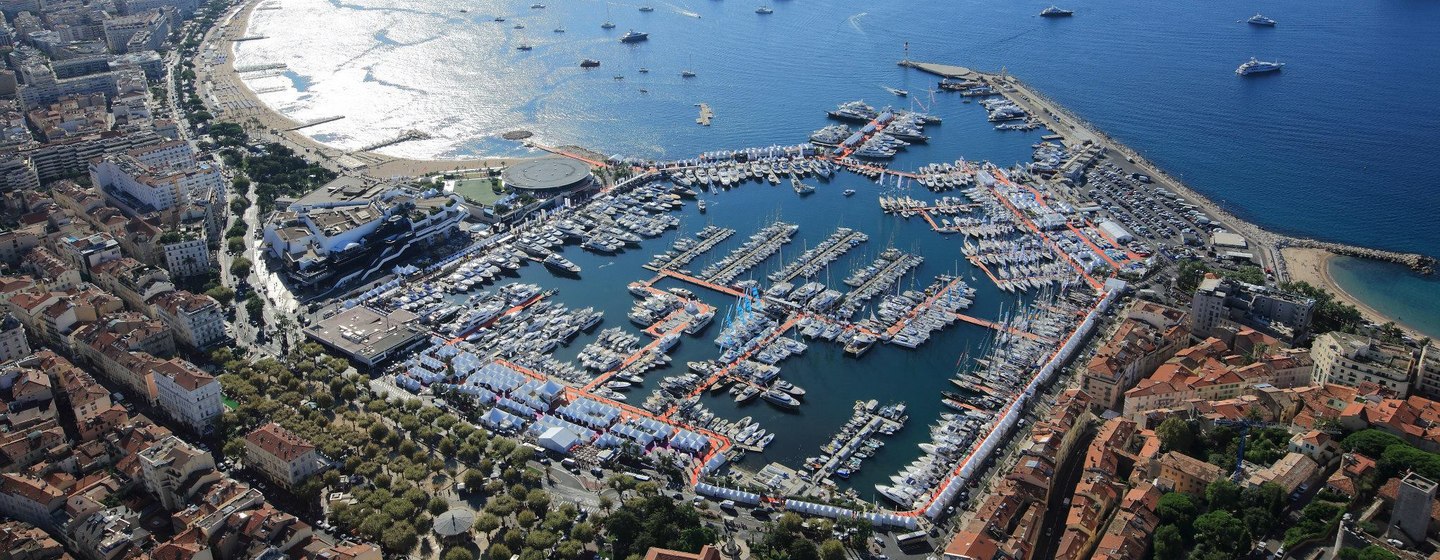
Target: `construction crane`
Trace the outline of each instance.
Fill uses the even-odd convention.
[[[1243,466],[1245,454],[1245,448],[1248,437],[1248,433],[1252,427],[1264,428],[1272,425],[1274,423],[1248,419],[1238,420],[1221,419],[1213,421],[1217,425],[1221,425],[1233,427],[1238,427],[1240,431],[1237,454],[1234,471],[1232,474],[1232,481],[1238,483],[1240,482],[1243,475]]]

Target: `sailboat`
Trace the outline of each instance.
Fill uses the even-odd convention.
[[[611,19],[610,12],[610,6],[607,2],[607,17],[605,22],[601,24],[602,29],[612,29],[616,27],[616,26]]]

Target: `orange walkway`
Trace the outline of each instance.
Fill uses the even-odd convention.
[[[1001,324],[988,320],[959,313],[951,313],[957,318],[963,321],[980,326],[987,327],[996,330],[1003,330],[1011,334],[1017,335],[1035,340],[1049,342],[1054,342],[1054,340],[1031,332],[1013,328],[1006,328]]]
[[[730,287],[712,283],[695,277],[674,271],[675,270],[666,269],[659,272],[660,276],[667,276],[687,282],[715,291],[736,297],[744,297],[743,293]],[[650,282],[653,286],[654,281]]]

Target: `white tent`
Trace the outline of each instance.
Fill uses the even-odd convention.
[[[563,454],[568,454],[572,448],[580,443],[580,438],[576,434],[565,428],[561,427],[552,427],[543,432],[538,439],[539,444],[543,447],[552,451]]]

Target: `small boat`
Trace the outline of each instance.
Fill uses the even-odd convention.
[[[842,192],[843,196],[844,196],[848,197],[853,195],[857,192],[853,189],[846,189]]]
[[[533,49],[533,46],[527,43],[519,45],[515,49],[522,51],[529,51]]]
[[[734,398],[734,402],[739,403],[744,403],[753,399],[761,393],[761,391],[758,387],[752,386],[745,386]]]
[[[1059,8],[1053,5],[1044,10],[1038,14],[1042,17],[1066,17],[1073,16],[1073,11]]]
[[[612,29],[616,27],[617,26],[613,22],[607,21],[601,24],[602,29]]]
[[[697,202],[697,207],[700,213],[705,213],[707,209],[707,204],[705,200],[701,200]]]
[[[537,3],[530,5],[531,10],[532,9],[542,9],[546,8],[545,4]]]
[[[525,29],[525,26],[522,24],[518,24],[518,23],[513,26],[514,29]]]
[[[566,31],[562,26],[561,28],[557,28],[553,30],[556,33],[563,33]]]
[[[580,63],[580,67],[585,68],[592,68],[600,66],[600,61],[586,58]]]
[[[648,33],[644,32],[638,32],[631,30],[620,37],[620,42],[625,43],[634,43],[643,42],[648,40]]]
[[[638,69],[639,74],[640,73],[649,73],[649,72],[648,68],[644,67],[642,67]]]
[[[886,86],[882,86],[882,88],[891,93],[897,96],[902,97],[907,97],[909,93],[907,90],[900,89]]]
[[[773,14],[773,9],[767,6],[760,6],[754,11],[758,14]]]
[[[493,20],[493,21],[498,22],[503,22],[507,20],[502,16],[496,16]]]
[[[646,5],[645,5],[638,8],[640,12],[653,12],[654,8],[650,6]]]
[[[624,78],[624,76],[622,75],[616,75],[612,78],[617,81],[625,79]]]
[[[691,70],[682,70],[681,74],[682,78],[688,78],[695,77],[696,73]]]

